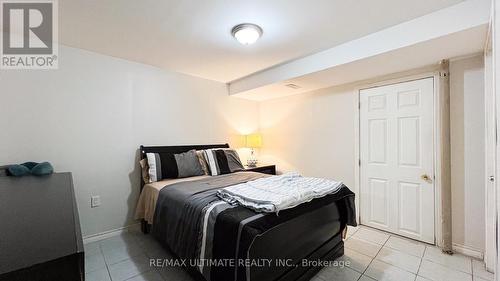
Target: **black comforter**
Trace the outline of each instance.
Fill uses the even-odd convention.
[[[341,225],[356,225],[354,202],[354,195],[347,187],[343,186],[335,193],[316,199],[293,208],[281,211],[278,216],[274,213],[258,213],[245,207],[230,205],[217,197],[216,193],[218,189],[268,176],[263,174],[250,172],[241,172],[194,181],[183,182],[168,186],[160,191],[156,206],[152,233],[163,245],[169,248],[181,259],[189,260],[190,264],[196,263],[197,268],[207,280],[246,280],[244,260],[248,258],[248,252],[254,239],[272,228],[303,214],[333,203],[337,206]],[[213,261],[207,265],[206,261]]]

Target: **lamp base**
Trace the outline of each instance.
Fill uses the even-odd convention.
[[[258,161],[255,156],[254,148],[251,148],[251,151],[250,156],[247,160],[247,166],[251,168],[256,167],[258,162]]]
[[[248,159],[247,162],[247,167],[253,168],[256,167],[258,162],[257,159]]]

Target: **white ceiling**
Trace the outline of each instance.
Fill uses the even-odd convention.
[[[313,91],[319,89],[371,79],[391,75],[424,67],[435,66],[443,59],[450,59],[483,52],[485,42],[491,14],[491,0],[467,0],[453,6],[433,12],[412,20],[405,22],[311,55],[272,67],[229,83],[229,91],[230,95],[256,100],[262,100]],[[285,85],[292,83],[299,87],[292,89]]]
[[[167,0],[65,0],[59,2],[59,15],[60,43],[67,45],[156,66],[167,69],[222,82],[228,82],[281,63],[320,51],[446,7],[462,2],[461,0],[309,0]],[[233,26],[245,22],[250,22],[260,25],[264,31],[263,37],[254,45],[246,46],[241,45],[231,37],[230,31]]]

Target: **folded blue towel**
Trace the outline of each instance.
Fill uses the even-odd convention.
[[[25,162],[25,163],[18,165],[12,165],[8,166],[7,171],[8,171],[8,175],[18,177],[24,176],[30,174],[32,174],[36,176],[40,176],[52,174],[54,170],[52,166],[49,162],[35,163],[37,162]]]
[[[26,176],[24,175],[30,174],[30,169],[23,165],[10,165],[7,170],[9,175],[17,177]]]
[[[39,164],[35,162],[26,162],[20,165],[27,167],[30,171],[37,165]]]
[[[31,172],[33,175],[40,176],[52,174],[54,171],[52,165],[48,162],[43,162],[34,166],[31,170]]]

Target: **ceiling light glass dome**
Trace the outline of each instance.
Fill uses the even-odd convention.
[[[231,33],[241,44],[245,45],[249,45],[255,43],[261,36],[263,32],[262,30],[263,29],[258,26],[254,24],[244,23],[245,24],[240,24],[234,27],[233,28]]]

